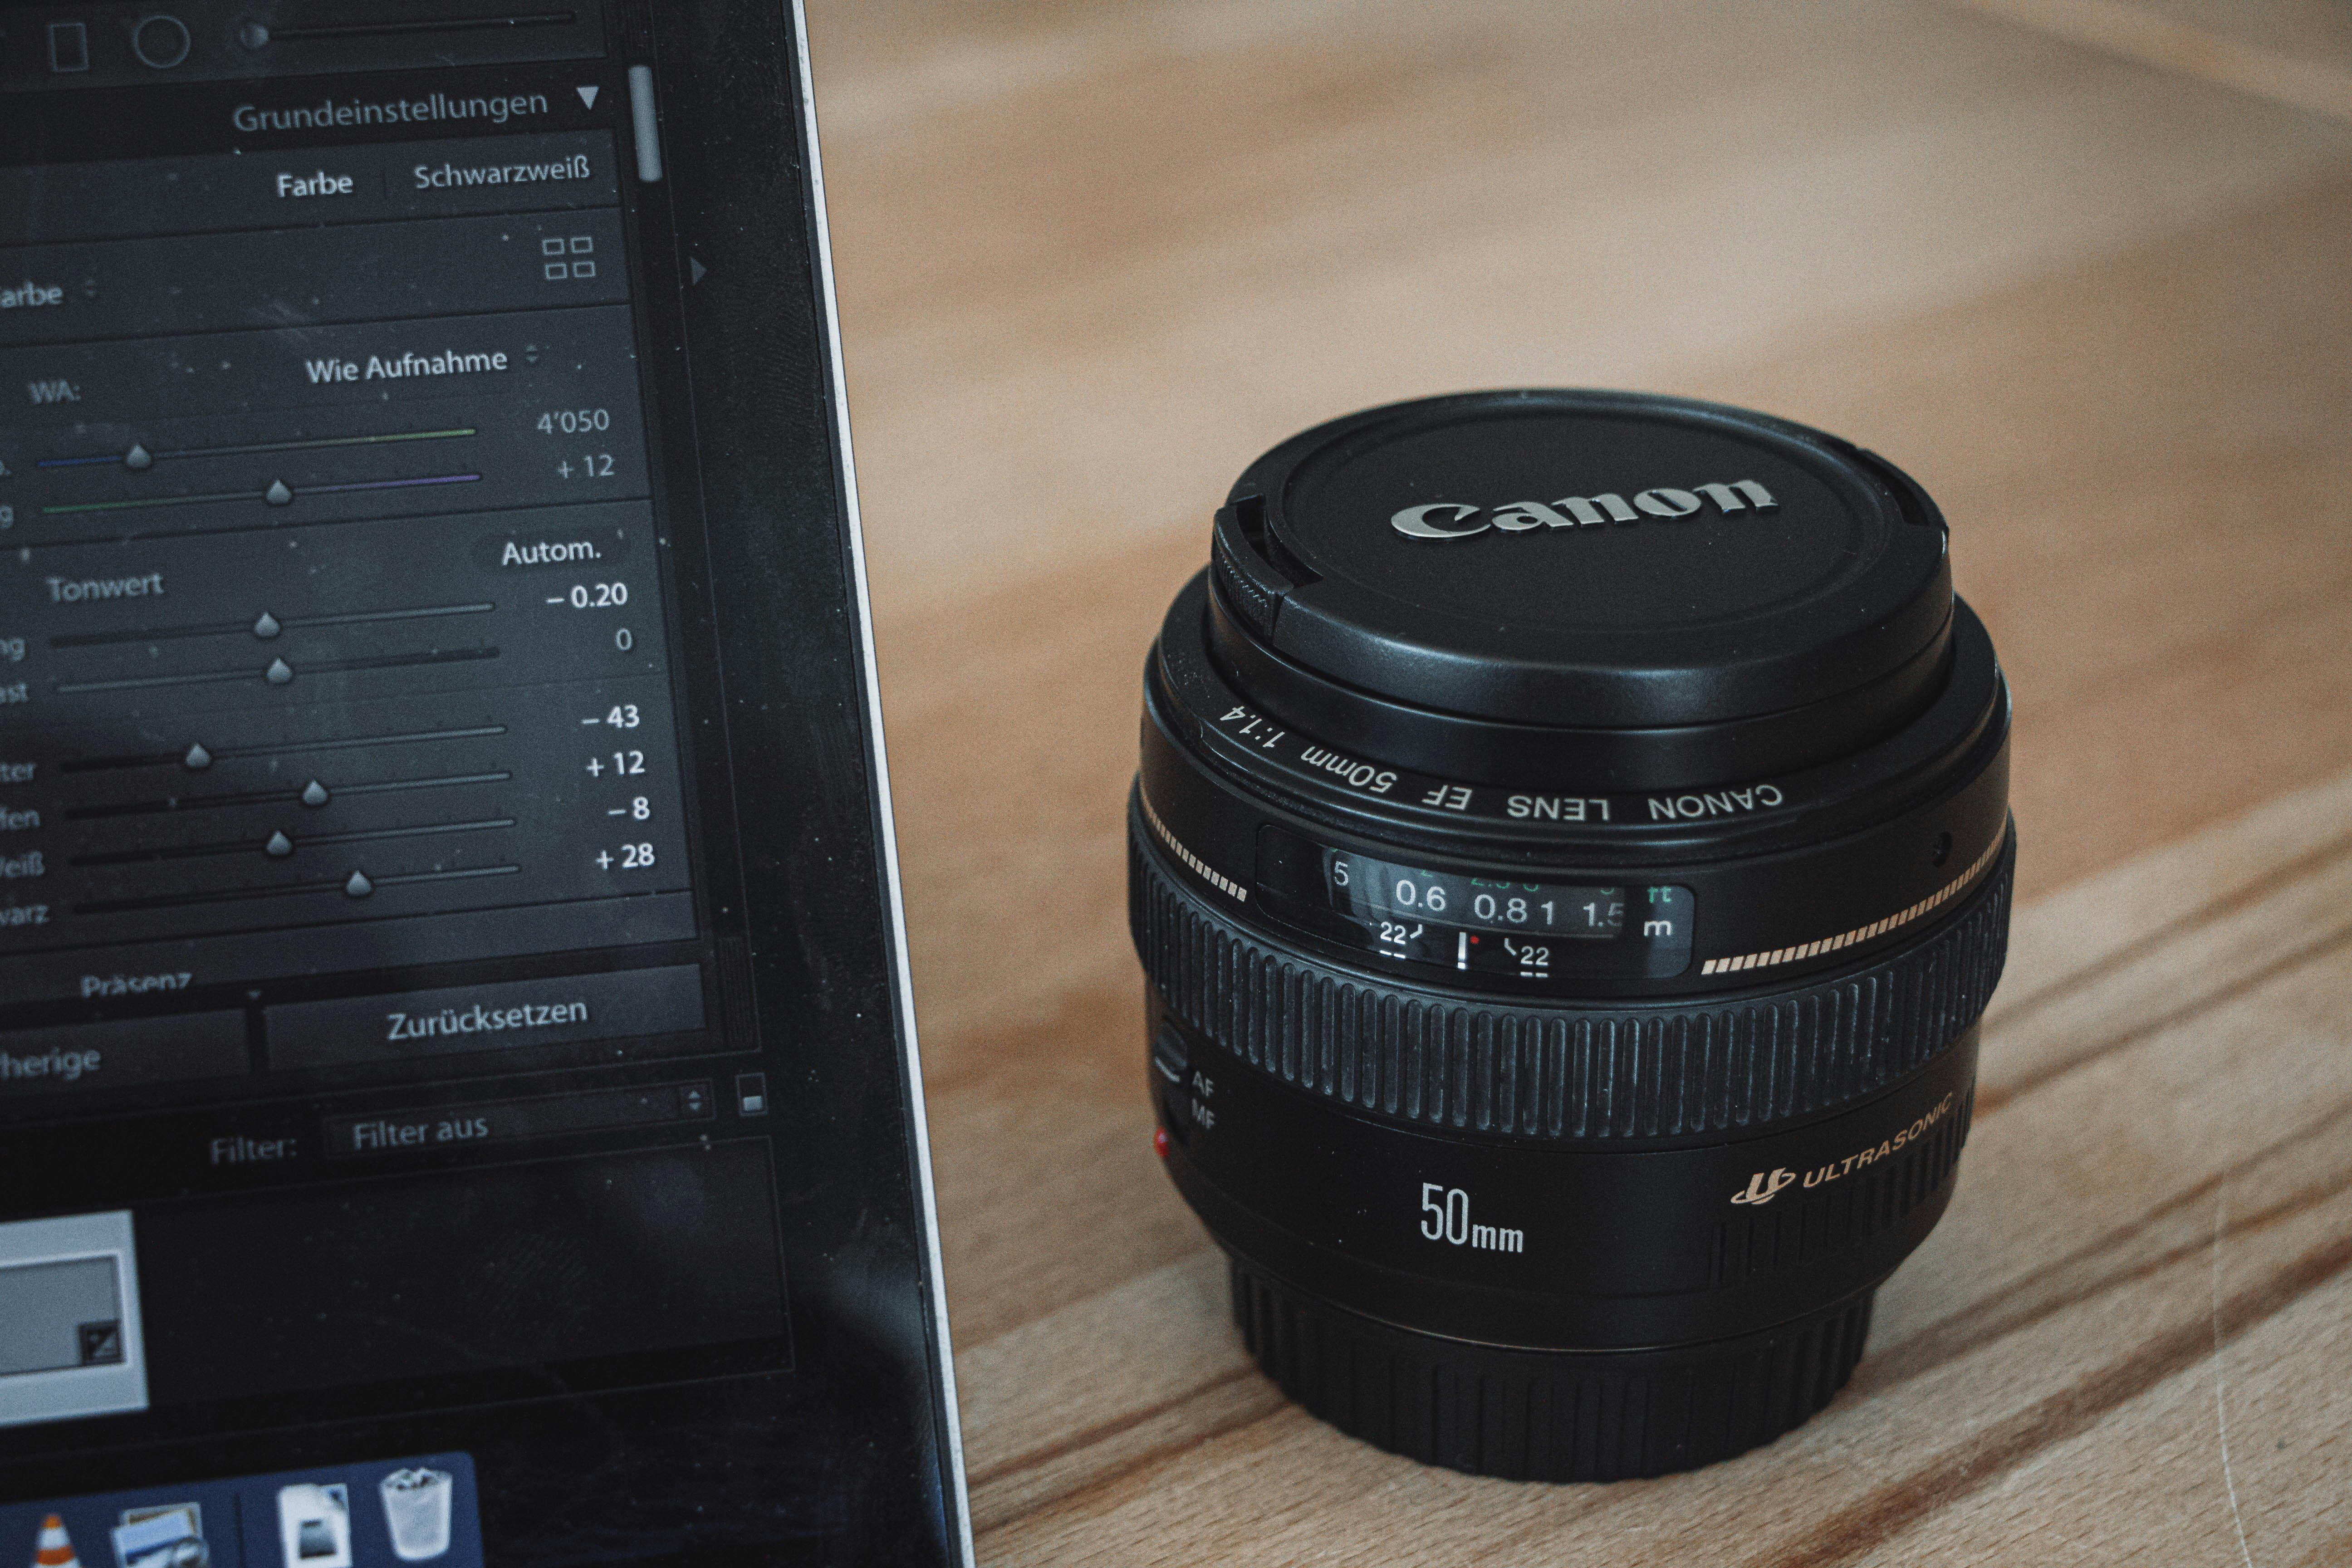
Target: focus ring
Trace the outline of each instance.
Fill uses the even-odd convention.
[[[1130,924],[1145,971],[1170,1010],[1243,1060],[1286,1082],[1361,1110],[1433,1127],[1568,1139],[1665,1137],[1731,1130],[1753,1131],[1817,1114],[1876,1093],[1931,1061],[1978,1020],[1999,978],[2007,946],[2014,843],[1939,929],[1889,956],[1825,979],[1802,981],[1773,994],[1663,1005],[1527,1006],[1447,994],[1358,974],[1278,949],[1225,918],[1183,886],[1147,842],[1136,799],[1129,802]]]
[[[1267,1374],[1292,1398],[1342,1430],[1395,1453],[1474,1473],[1521,1479],[1580,1482],[1655,1476],[1715,1462],[1770,1441],[1822,1408],[1848,1379],[1864,1347],[1874,1291],[1867,1291],[1773,1329],[1726,1342],[1669,1350],[1614,1352],[1528,1352],[1469,1344],[1394,1328],[1317,1301],[1273,1281],[1236,1258],[1231,1265],[1234,1308],[1244,1342]]]

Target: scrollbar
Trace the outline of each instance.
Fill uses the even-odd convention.
[[[630,96],[635,150],[638,176],[642,183],[658,183],[663,175],[653,74],[649,66],[630,66],[627,77]]]

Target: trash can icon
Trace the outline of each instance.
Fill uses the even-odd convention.
[[[447,1553],[451,1543],[454,1480],[448,1473],[422,1468],[398,1469],[383,1478],[379,1486],[394,1550],[398,1557],[406,1562],[430,1561]]]

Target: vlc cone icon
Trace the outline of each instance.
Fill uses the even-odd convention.
[[[33,1568],[81,1568],[60,1516],[53,1513],[46,1517],[40,1531],[33,1562]]]

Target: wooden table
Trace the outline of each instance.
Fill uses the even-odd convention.
[[[976,1524],[983,1561],[1005,1563],[2352,1563],[2352,13],[2328,0],[2255,9],[2214,0],[1987,0],[1979,5],[1359,0],[818,0],[812,20]],[[1989,1017],[1975,1132],[1949,1216],[1881,1295],[1870,1352],[1847,1391],[1808,1427],[1728,1465],[1655,1482],[1558,1488],[1475,1479],[1390,1458],[1306,1418],[1253,1370],[1228,1323],[1217,1258],[1151,1156],[1137,969],[1124,926],[1121,834],[1143,653],[1167,597],[1205,557],[1209,510],[1244,462],[1293,429],[1360,405],[1435,390],[1519,383],[1669,389],[1769,409],[1853,437],[1918,475],[1951,516],[1958,583],[1990,626],[2015,687],[2021,908],[2009,971]]]

